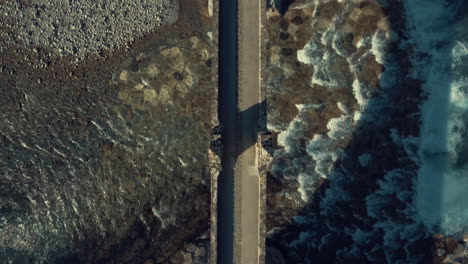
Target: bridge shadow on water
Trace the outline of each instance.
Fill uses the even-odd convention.
[[[238,40],[237,31],[237,0],[219,0],[219,39],[218,56],[219,60],[218,65],[218,85],[219,89],[218,94],[218,116],[220,123],[222,151],[221,154],[222,170],[219,175],[218,179],[217,194],[217,249],[217,263],[232,263],[233,259],[234,221],[234,195],[235,137],[235,124],[237,108],[237,69],[238,61],[237,44]]]

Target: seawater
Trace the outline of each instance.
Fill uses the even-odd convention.
[[[468,160],[466,156],[468,149],[468,47],[468,9],[464,1],[452,1],[434,0],[430,1],[408,0],[404,2],[409,23],[409,33],[411,37],[410,46],[414,47],[413,58],[413,77],[423,80],[423,90],[427,99],[421,105],[421,128],[419,150],[420,166],[416,188],[416,200],[418,215],[430,230],[447,234],[453,234],[459,232],[466,232],[468,227],[468,209],[465,202],[468,185]]]

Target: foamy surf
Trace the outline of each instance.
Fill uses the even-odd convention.
[[[449,235],[459,232],[466,232],[468,227],[468,209],[465,204],[466,194],[468,187],[468,159],[464,158],[468,150],[467,131],[468,121],[466,117],[468,113],[468,100],[467,93],[468,83],[466,77],[468,73],[468,52],[466,46],[466,29],[460,25],[466,16],[463,6],[463,1],[411,1],[407,0],[405,6],[411,28],[410,32],[415,49],[412,59],[414,65],[413,76],[424,81],[423,88],[428,98],[422,105],[422,123],[419,147],[420,168],[418,174],[416,201],[419,216],[426,225],[433,231],[440,231]]]

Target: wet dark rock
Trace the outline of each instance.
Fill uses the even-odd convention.
[[[179,72],[174,72],[173,75],[174,78],[179,81],[182,81],[184,78],[183,74]]]
[[[214,135],[221,135],[223,128],[221,125],[218,125],[214,127],[211,130],[211,134]]]
[[[286,19],[282,19],[280,22],[280,27],[283,31],[287,31],[289,24],[287,20]]]
[[[303,24],[304,22],[303,18],[300,16],[295,16],[291,21],[293,24],[298,25]]]
[[[281,53],[283,56],[287,57],[293,55],[294,52],[293,51],[291,48],[282,48]]]
[[[130,67],[130,70],[133,72],[138,72],[139,68],[138,64],[137,63],[133,63]]]
[[[290,36],[290,34],[286,32],[280,32],[279,38],[282,40],[288,40]]]

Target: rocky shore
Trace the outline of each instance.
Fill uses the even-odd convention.
[[[59,56],[73,56],[81,60],[88,54],[98,54],[104,49],[112,50],[124,45],[128,45],[145,34],[160,26],[176,22],[178,14],[178,3],[174,0],[156,0],[122,1],[115,2],[82,0],[78,1],[62,1],[58,0],[48,1],[4,1],[0,5],[0,19],[3,30],[1,34],[3,43],[17,45],[25,48],[33,46],[52,49]]]
[[[267,263],[430,263],[434,252],[433,239],[425,235],[425,226],[414,216],[414,182],[417,176],[417,142],[420,126],[418,104],[422,101],[421,81],[410,77],[410,65],[411,46],[406,45],[405,22],[401,15],[403,7],[399,1],[328,1],[298,0],[292,2],[284,15],[273,8],[269,10],[267,23],[268,39],[267,81],[268,129],[272,132],[270,150],[272,161],[268,169],[267,190]]]
[[[109,29],[104,29],[92,24],[106,18],[100,11],[112,13],[113,6],[88,6],[99,2],[75,1],[68,7],[60,1],[46,1],[37,5],[29,1],[0,1],[1,17],[7,12],[23,15],[24,20],[18,21],[13,17],[2,19],[0,33],[3,37],[0,50],[1,130],[0,167],[2,171],[0,193],[0,258],[10,260],[29,258],[29,263],[137,263],[188,263],[188,254],[195,263],[205,263],[210,254],[208,238],[210,226],[210,189],[211,181],[208,157],[212,113],[206,102],[212,100],[213,21],[207,0],[194,1],[182,0],[177,2],[155,1],[120,2],[127,7],[118,7]],[[89,28],[73,35],[70,17],[55,13],[53,8],[69,8],[76,17],[88,17]],[[42,36],[36,32],[29,36],[25,31],[26,23],[42,22],[35,30],[45,30]],[[47,29],[54,20],[48,14],[55,15],[64,22],[52,33]],[[128,7],[135,13],[120,14]],[[84,39],[67,38],[86,34]],[[194,253],[189,243],[196,244]],[[51,9],[42,10],[42,3]]]

